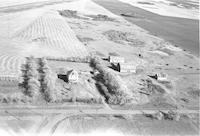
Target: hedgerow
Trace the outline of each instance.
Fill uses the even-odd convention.
[[[103,92],[105,96],[106,100],[109,104],[119,104],[121,105],[126,103],[130,101],[131,101],[131,99],[127,92],[129,92],[125,84],[118,75],[115,74],[102,64],[100,59],[96,57],[93,57],[91,60],[91,66],[95,69],[99,71],[100,75],[100,79],[97,80],[100,80],[105,85],[104,89],[100,83],[100,85]]]
[[[21,68],[22,74],[22,80],[23,80],[21,84],[20,85],[23,89],[23,91],[24,95],[28,96],[34,99],[35,98],[39,95],[39,92],[40,84],[38,80],[38,73],[36,67],[37,67],[34,61],[34,58],[33,57],[29,57],[28,59],[27,57],[26,63],[22,65],[22,70]]]
[[[40,80],[40,90],[43,95],[44,99],[48,102],[54,102],[56,100],[55,91],[55,79],[56,81],[54,74],[53,74],[48,66],[47,61],[45,58],[40,58],[39,61],[39,68],[38,70],[40,74],[39,82]]]

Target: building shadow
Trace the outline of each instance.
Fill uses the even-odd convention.
[[[66,82],[68,82],[68,80],[67,75],[59,74],[58,73],[58,78]]]

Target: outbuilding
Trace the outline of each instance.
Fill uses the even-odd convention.
[[[136,67],[138,67],[134,64],[128,63],[118,63],[117,65],[117,69],[119,72],[126,73],[136,73]]]
[[[68,77],[68,82],[74,83],[78,82],[79,76],[78,72],[76,70],[72,70],[68,72],[67,79]]]
[[[159,81],[168,81],[167,74],[163,73],[159,73],[155,75],[155,78]]]
[[[126,60],[122,57],[118,56],[109,56],[109,58],[108,58],[110,63],[124,63],[125,61]]]

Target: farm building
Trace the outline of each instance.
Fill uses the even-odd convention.
[[[69,71],[68,69],[61,68],[57,69],[56,74],[59,76],[57,77],[65,81],[66,82],[72,82],[70,83],[74,82],[78,82],[78,72],[75,70],[71,70]]]
[[[163,73],[159,73],[155,75],[155,78],[159,81],[168,81],[167,75]]]
[[[109,56],[109,58],[108,58],[110,63],[124,63],[125,61],[126,60],[122,57],[118,56]]]
[[[77,82],[78,82],[78,72],[76,70],[72,70],[70,71],[69,71],[67,76],[68,80],[68,82],[74,82],[72,83]]]
[[[136,67],[138,66],[130,63],[118,63],[117,68],[118,71],[124,73],[136,73]]]

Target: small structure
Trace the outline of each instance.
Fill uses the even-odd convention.
[[[69,69],[61,68],[60,68],[56,70],[56,74],[57,74],[59,79],[61,79],[66,82],[72,82],[70,83],[74,82],[72,83],[78,82],[79,75],[77,71],[75,70],[70,70],[69,72]]]
[[[159,74],[155,74],[155,76],[156,80],[161,81],[168,81],[167,75],[164,73],[157,73]]]
[[[156,119],[161,120],[163,119],[163,115],[162,112],[158,111],[160,112],[158,112],[154,115]]]
[[[78,78],[79,78],[78,76],[78,72],[74,70],[72,70],[68,72],[67,76],[68,82],[74,83],[78,82]]]
[[[108,58],[110,63],[124,63],[125,61],[126,60],[122,57],[118,56],[109,56],[109,58]]]
[[[118,63],[117,65],[117,69],[119,72],[126,73],[136,73],[136,65],[129,63]]]

